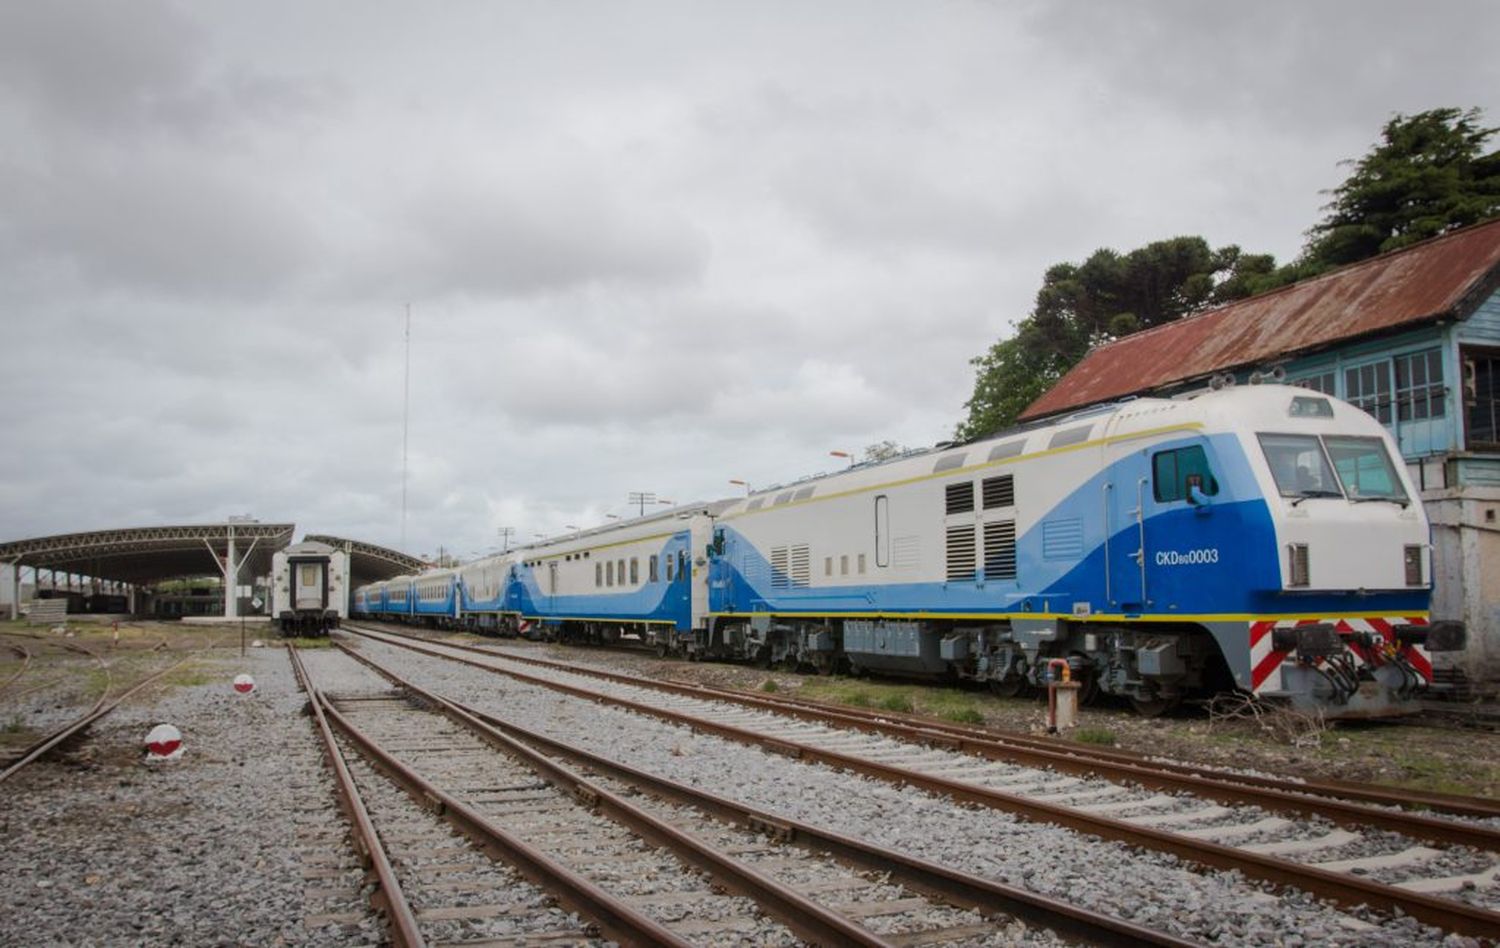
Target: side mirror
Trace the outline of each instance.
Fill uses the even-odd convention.
[[[1203,492],[1201,475],[1188,475],[1186,498],[1191,505],[1199,508],[1201,512],[1205,512],[1210,507],[1212,502],[1209,496]]]

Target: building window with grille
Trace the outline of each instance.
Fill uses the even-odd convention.
[[[1336,373],[1332,370],[1325,372],[1317,373],[1290,381],[1289,384],[1336,397]]]
[[[1468,450],[1500,450],[1500,350],[1482,350],[1465,348],[1462,352],[1464,401],[1467,439]]]
[[[1345,369],[1345,399],[1373,416],[1385,426],[1392,422],[1390,362],[1383,360]]]
[[[1445,411],[1444,386],[1441,352],[1435,348],[1419,352],[1396,356],[1393,360],[1395,380],[1395,396],[1398,420],[1403,422],[1444,417]]]

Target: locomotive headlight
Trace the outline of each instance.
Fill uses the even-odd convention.
[[[1407,545],[1404,549],[1404,565],[1406,586],[1423,586],[1422,547],[1419,545]]]

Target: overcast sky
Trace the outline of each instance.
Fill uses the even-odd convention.
[[[1364,154],[1392,113],[1480,105],[1500,125],[1500,3],[1339,3],[705,2],[16,2],[0,4],[0,540],[107,527],[212,521],[238,514],[401,547],[404,321],[411,305],[407,552],[473,555],[495,548],[502,525],[524,540],[625,513],[630,490],[683,502],[732,495],[731,477],[762,486],[839,466],[831,455],[887,439],[917,447],[950,437],[974,381],[969,363],[1028,312],[1047,265],[1188,233],[1289,259],[1344,171],[1337,162]]]

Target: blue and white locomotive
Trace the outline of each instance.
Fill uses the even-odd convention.
[[[689,655],[983,681],[1004,694],[1039,685],[1050,659],[1066,659],[1087,690],[1128,697],[1143,713],[1159,712],[1188,695],[1234,688],[1323,710],[1331,717],[1380,715],[1409,709],[1432,676],[1428,649],[1459,647],[1462,627],[1428,624],[1431,560],[1427,519],[1387,433],[1362,410],[1316,392],[1281,386],[1225,389],[1182,400],[1131,399],[974,442],[932,449],[732,500],[695,505],[534,545],[488,563],[487,599],[462,589],[460,608],[482,603],[497,626],[535,622],[574,639],[606,640],[633,633],[660,649]],[[387,589],[387,612],[401,608]]]

